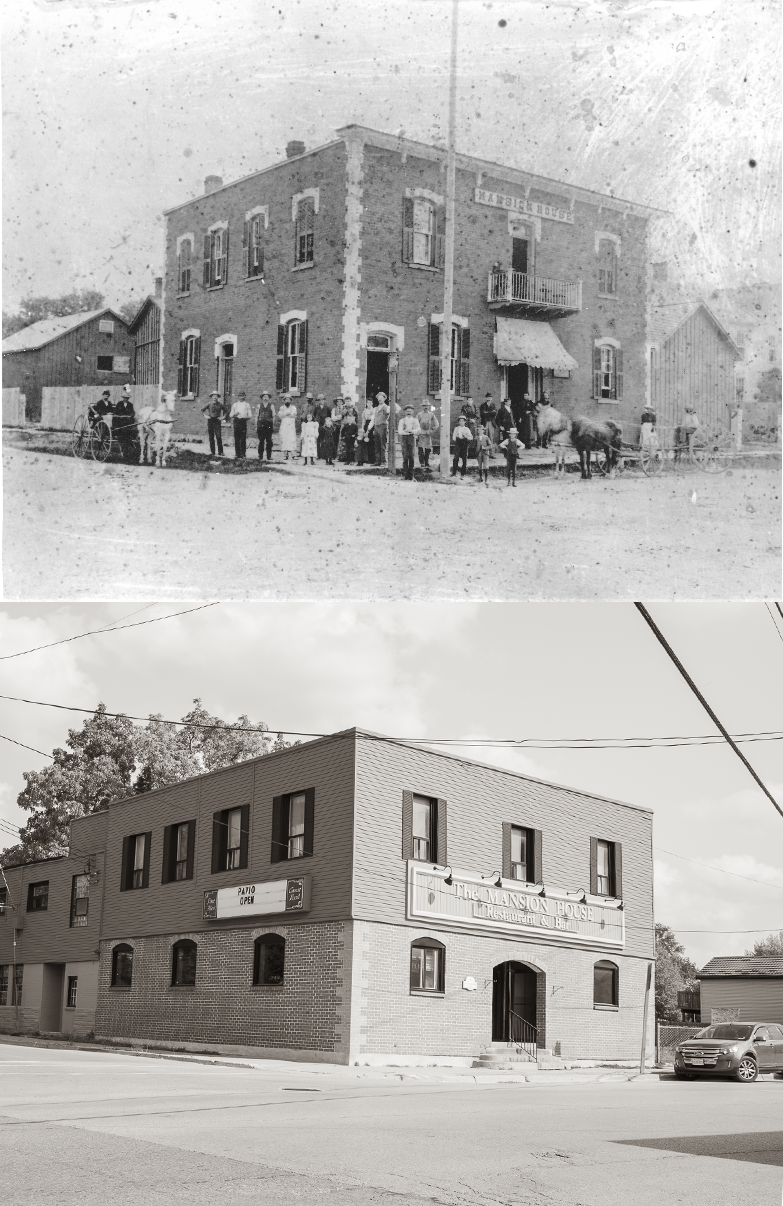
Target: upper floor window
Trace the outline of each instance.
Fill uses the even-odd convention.
[[[619,972],[618,967],[610,961],[600,960],[594,966],[594,1005],[600,1005],[618,1007]]]
[[[197,333],[189,332],[181,336],[179,348],[178,375],[177,393],[181,396],[197,396],[199,392],[200,356],[201,338]]]
[[[413,858],[419,860],[427,862],[433,861],[435,846],[434,840],[436,819],[434,806],[436,802],[429,798],[418,795],[413,795],[413,823],[412,827],[413,843]]]
[[[278,326],[276,387],[278,391],[300,394],[305,392],[307,381],[308,322],[303,318],[289,321]]]
[[[70,922],[71,927],[85,927],[88,923],[90,884],[90,879],[88,874],[79,874],[72,877],[71,917]]]
[[[615,341],[605,341],[593,347],[593,397],[597,399],[610,400],[620,400],[623,396],[623,353]]]
[[[132,983],[133,960],[134,952],[131,946],[121,942],[112,949],[111,976],[111,986],[127,988],[131,987]]]
[[[228,870],[233,870],[248,867],[250,810],[248,804],[237,808],[221,810],[213,813],[212,873]]]
[[[314,822],[314,789],[309,789],[274,797],[273,803],[271,861],[276,862],[312,856],[313,852]]]
[[[0,917],[4,916],[7,905],[7,889],[4,887],[0,887]]]
[[[543,877],[541,865],[542,838],[541,831],[535,829],[504,822],[502,827],[503,833],[502,874],[503,878],[515,879],[530,883],[540,883]]]
[[[402,804],[402,857],[407,860],[411,859],[443,865],[447,864],[447,804],[446,800],[404,790]]]
[[[113,335],[114,331],[114,321],[109,319],[99,320],[99,332],[103,334]]]
[[[295,232],[295,266],[301,266],[314,263],[315,201],[311,196],[305,196],[298,201],[296,209]]]
[[[415,940],[411,945],[410,970],[410,987],[411,991],[443,993],[444,989],[445,975],[445,946],[437,940],[428,937]]]
[[[177,290],[178,294],[188,294],[191,289],[191,279],[193,252],[193,235],[188,235],[178,242]]]
[[[229,238],[228,225],[223,224],[214,226],[204,237],[203,260],[203,288],[216,288],[225,285],[227,281],[227,273]]]
[[[254,943],[254,959],[253,984],[282,984],[284,977],[285,947],[285,939],[280,935],[273,933],[267,933],[256,939]]]
[[[518,827],[511,827],[510,844],[511,878],[528,881],[528,835],[526,830]]]
[[[613,297],[617,295],[617,245],[614,239],[600,237],[597,241],[598,269],[598,291],[600,296]]]
[[[149,876],[151,832],[124,837],[123,843],[121,890],[131,890],[149,887]]]
[[[466,397],[470,394],[470,330],[467,325],[455,324],[452,326],[451,349],[451,374],[450,389],[455,396]],[[428,393],[434,394],[440,390],[442,381],[441,340],[442,322],[432,321],[429,327]]]
[[[263,276],[264,266],[264,242],[268,211],[266,207],[260,207],[257,212],[250,212],[245,219],[243,242],[243,259],[246,278]]]
[[[410,190],[411,195],[405,195],[403,203],[403,241],[402,258],[403,262],[421,267],[442,268],[444,264],[445,240],[445,209],[441,200],[416,190]]]
[[[49,881],[43,881],[38,883],[28,885],[27,911],[43,911],[48,909]]]
[[[622,893],[622,847],[619,843],[591,837],[590,868],[590,894],[611,897],[620,897]]]
[[[164,830],[162,883],[174,882],[193,878],[195,838],[195,819],[166,826]]]
[[[745,378],[736,378],[735,384],[736,394],[736,402],[738,406],[742,406],[744,400],[745,388]]]
[[[184,939],[174,943],[172,950],[172,973],[171,986],[194,986],[196,981],[197,945],[193,940]]]

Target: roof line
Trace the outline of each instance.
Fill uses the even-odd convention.
[[[116,310],[108,306],[95,311],[84,312],[85,316],[82,322],[73,324],[33,347],[3,350],[3,356],[38,350],[76,330],[82,325],[97,318],[106,313],[110,313],[119,321],[128,326],[127,322]],[[38,322],[55,321],[57,317],[66,318],[72,316],[65,315],[61,316],[54,316],[48,319],[41,319],[26,328],[21,328],[19,332],[12,333],[19,334],[36,326]],[[6,338],[13,338],[12,334]]]

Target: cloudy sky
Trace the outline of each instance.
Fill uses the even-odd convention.
[[[220,604],[193,614],[85,639],[0,662],[1,694],[92,708],[101,700],[112,711],[180,718],[198,694],[208,709],[232,721],[241,711],[275,729],[325,734],[354,724],[397,737],[521,738],[695,736],[714,732],[706,716],[632,605],[555,604],[249,605]],[[724,932],[783,928],[783,821],[729,749],[715,747],[572,751],[464,749],[466,756],[654,809],[656,918],[676,928],[697,965],[715,954],[743,953],[756,935]],[[783,732],[783,627],[763,604],[651,605],[653,615],[731,733]],[[0,650],[3,656],[122,620],[128,624],[170,614],[181,606],[0,604]],[[69,726],[81,727],[80,715],[0,700],[0,733],[46,752],[64,743]],[[27,817],[15,806],[24,771],[46,765],[43,757],[1,741],[0,816],[19,825]],[[759,741],[742,747],[779,801],[783,801],[783,754],[780,741]]]
[[[14,306],[21,296],[97,286],[113,304],[146,295],[163,266],[161,211],[202,191],[204,175],[215,172],[228,181],[283,158],[286,140],[299,137],[309,148],[333,139],[336,128],[354,122],[432,142],[445,138],[450,6],[449,0],[397,0],[381,5],[359,0],[288,0],[285,5],[247,0],[18,0],[4,12],[5,306]],[[670,210],[672,218],[656,230],[653,258],[674,260],[687,285],[697,291],[779,278],[779,4],[771,0],[461,0],[457,144],[461,151]]]

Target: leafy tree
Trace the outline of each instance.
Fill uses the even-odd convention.
[[[655,973],[655,1006],[656,1020],[666,1024],[675,1024],[681,1020],[680,1012],[677,1006],[677,991],[694,987],[697,975],[697,967],[686,955],[684,946],[677,941],[675,934],[670,927],[657,922],[655,926],[656,950]]]
[[[752,949],[745,951],[745,954],[750,956],[783,957],[783,929],[777,933],[768,934],[764,939],[757,939]]]
[[[17,313],[3,311],[2,322],[2,333],[4,338],[13,333],[43,319],[69,315],[85,311],[97,310],[105,306],[104,295],[97,290],[85,289],[53,298],[45,296],[29,297],[22,299]]]
[[[139,309],[141,302],[138,303],[132,300],[126,300],[122,305],[117,308],[117,312],[129,325],[135,317]]]

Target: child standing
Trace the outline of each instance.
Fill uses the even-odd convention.
[[[455,452],[450,476],[456,476],[458,465],[460,463],[460,476],[464,478],[467,466],[468,446],[472,438],[471,430],[465,423],[464,418],[461,414],[453,433],[455,445]]]
[[[506,457],[507,463],[507,485],[516,486],[516,464],[519,456],[525,445],[517,439],[517,427],[511,427],[507,438],[501,442],[500,447],[503,451]]]
[[[326,465],[333,465],[335,452],[335,436],[336,432],[331,416],[325,418],[323,427],[321,431],[321,453]]]
[[[318,422],[311,411],[304,420],[302,424],[301,437],[301,455],[306,466],[309,457],[311,464],[314,465],[317,454],[319,427]]]
[[[478,425],[477,446],[477,454],[479,477],[479,481],[483,481],[488,488],[488,475],[489,461],[492,451],[492,441],[486,430],[484,424]]]

